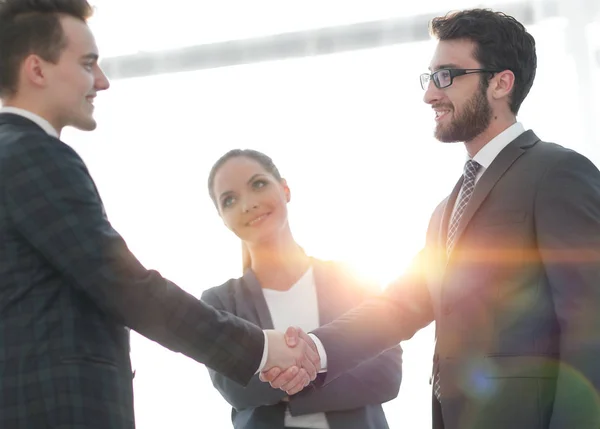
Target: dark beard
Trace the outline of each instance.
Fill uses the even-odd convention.
[[[436,127],[434,134],[437,140],[447,143],[456,142],[467,142],[471,141],[486,130],[491,123],[492,115],[492,109],[486,97],[485,90],[481,87],[473,96],[470,100],[466,102],[463,111],[459,116],[455,117],[449,125],[444,127],[439,124]]]

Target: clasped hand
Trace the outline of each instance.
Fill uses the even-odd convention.
[[[320,358],[315,345],[311,338],[299,328],[289,327],[285,334],[272,330],[264,330],[268,337],[268,354],[266,363],[260,375],[261,381],[270,383],[272,387],[284,390],[289,396],[299,392],[315,379],[320,367]]]

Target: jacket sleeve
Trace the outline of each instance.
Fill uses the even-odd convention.
[[[397,346],[360,365],[321,388],[308,388],[290,398],[290,411],[292,415],[300,415],[321,412],[340,411],[353,409],[371,405],[382,404],[397,397],[402,379],[402,349]]]
[[[598,363],[600,350],[600,172],[588,159],[574,152],[570,152],[549,169],[542,181],[536,197],[534,213],[539,252],[550,287],[559,325],[560,355],[553,410],[549,429],[571,427],[600,427],[600,411],[598,404],[600,389],[600,367]]]
[[[434,320],[433,309],[426,278],[427,249],[423,249],[415,258],[406,273],[386,288],[384,292],[367,300],[362,304],[346,313],[336,320],[313,331],[322,343],[327,355],[327,370],[322,383],[326,385],[332,382],[343,374],[376,357],[381,353],[412,337],[416,332],[426,326]]]
[[[395,398],[399,392],[402,376],[402,348],[397,345],[340,376],[322,388],[308,388],[290,398],[290,410],[293,415],[309,414],[319,412],[340,411],[353,409],[371,405],[381,404]],[[326,271],[334,275],[332,280],[336,286],[337,296],[347,302],[348,309],[380,294],[380,288],[364,281],[358,276],[352,275],[352,271],[343,266],[330,263],[330,269]]]
[[[3,153],[0,168],[4,205],[13,228],[65,279],[65,283],[81,290],[116,321],[176,352],[180,352],[242,384],[248,383],[259,366],[264,348],[264,335],[260,328],[224,312],[218,311],[187,293],[155,271],[145,269],[128,249],[124,241],[107,220],[98,192],[81,158],[67,145],[49,136],[45,138],[33,133],[24,136]]]
[[[221,394],[224,399],[235,409],[239,411],[243,409],[274,405],[280,402],[287,394],[282,390],[272,388],[269,383],[261,382],[258,375],[253,376],[248,385],[243,386],[235,382],[223,375],[209,368],[208,371],[214,386]],[[208,289],[202,295],[202,300],[213,307],[220,310],[230,311],[234,307],[229,303],[224,305],[223,301],[214,290]]]

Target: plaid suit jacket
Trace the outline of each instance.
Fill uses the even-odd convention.
[[[3,112],[0,116],[0,427],[36,429],[129,429],[134,428],[133,400],[128,327],[176,352],[180,352],[242,384],[248,383],[258,366],[263,352],[264,336],[258,327],[227,313],[216,310],[185,292],[155,271],[145,269],[129,251],[124,241],[107,220],[100,197],[83,161],[71,148],[48,134],[27,118]]]

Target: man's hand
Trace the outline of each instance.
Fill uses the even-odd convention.
[[[263,381],[270,381],[271,378],[278,380],[276,384],[272,386],[285,391],[290,395],[294,394],[300,391],[313,380],[315,379],[320,367],[320,358],[311,340],[308,336],[309,343],[297,332],[296,328],[288,328],[285,335],[279,332],[272,330],[266,330],[264,331],[268,337],[268,342],[267,361],[259,378]],[[269,373],[269,379],[265,378],[265,373]]]
[[[260,374],[260,380],[270,382],[271,386],[286,391],[287,395],[292,395],[300,391],[316,378],[316,375],[320,368],[320,358],[315,345],[311,338],[303,331],[299,328],[289,327],[285,334],[285,341],[288,350],[294,350],[301,349],[304,360],[302,365],[297,365],[289,367],[277,364],[270,364],[271,350],[271,337],[269,336],[269,356],[263,372]],[[269,335],[270,331],[265,331]]]

